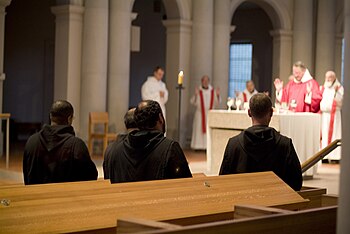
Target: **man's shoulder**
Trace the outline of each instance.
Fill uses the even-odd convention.
[[[31,147],[35,147],[40,141],[40,131],[36,133],[35,133],[29,137],[26,143],[25,148],[27,149]]]
[[[237,135],[230,138],[229,139],[227,145],[231,147],[239,146],[238,145],[240,138],[242,138],[242,137],[244,133],[244,131],[243,131]]]

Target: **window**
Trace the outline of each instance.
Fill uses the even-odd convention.
[[[345,40],[343,37],[342,42],[342,53],[341,68],[341,83],[344,84],[343,81],[344,83],[344,61],[345,45]]]
[[[228,90],[229,97],[235,97],[235,92],[240,91],[240,92],[245,89],[246,81],[252,79],[252,59],[253,45],[250,43],[235,43],[230,45],[230,61],[229,84],[229,92]]]

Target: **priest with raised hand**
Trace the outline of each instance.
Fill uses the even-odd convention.
[[[320,102],[322,98],[322,95],[319,88],[319,85],[315,79],[311,75],[309,71],[303,63],[299,61],[293,65],[293,73],[294,79],[292,80],[283,88],[283,82],[279,78],[275,79],[274,83],[276,90],[276,100],[280,103],[287,103],[289,107],[289,110],[296,112],[312,112],[317,113],[320,109]]]
[[[207,121],[207,117],[208,111],[218,106],[221,101],[219,87],[215,90],[210,84],[210,78],[206,75],[201,78],[201,86],[195,89],[195,95],[191,98],[191,102],[196,108],[193,124],[191,148],[195,150],[205,150],[207,147],[207,137],[206,133]]]
[[[321,93],[323,93],[322,102],[321,100],[320,106],[322,114],[322,148],[324,148],[330,144],[333,141],[337,139],[341,139],[342,135],[341,118],[341,111],[344,92],[344,88],[338,80],[334,71],[328,71],[325,75],[325,82],[323,86],[321,86]],[[340,147],[331,153],[327,158],[329,160],[340,160],[341,156]]]

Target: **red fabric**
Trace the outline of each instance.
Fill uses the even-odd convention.
[[[297,104],[297,106],[295,110],[297,112],[311,112],[318,113],[320,109],[320,103],[322,99],[322,94],[320,90],[319,86],[316,80],[312,79],[304,83],[297,83],[293,81],[293,80],[289,82],[283,90],[283,94],[282,96],[281,103],[284,102],[288,102],[286,103],[290,104],[292,99],[296,100]],[[312,84],[312,96],[311,105],[306,103],[305,104],[305,99],[307,92],[307,86],[308,82]],[[289,106],[291,109],[290,105]]]
[[[335,100],[333,100],[331,112],[331,116],[329,125],[328,138],[328,144],[330,144],[332,139],[334,128],[334,124],[336,109],[337,105]]]
[[[202,90],[201,89],[199,93],[200,97],[201,107],[202,125],[202,132],[205,133],[206,133],[206,119],[205,121],[206,117],[205,114],[204,99]]]
[[[247,97],[246,93],[243,92],[243,101],[246,102],[247,102]]]
[[[201,106],[202,126],[202,131],[205,135],[206,131],[206,121],[205,108],[204,101],[203,92],[201,89],[199,93],[200,97]],[[212,89],[211,91],[210,108],[208,109],[212,109],[214,104],[214,89]]]
[[[214,89],[212,89],[211,92],[210,109],[209,107],[210,110],[213,109],[214,101]]]

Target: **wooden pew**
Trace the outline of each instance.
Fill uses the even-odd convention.
[[[308,234],[313,233],[322,234],[335,233],[336,229],[336,219],[337,207],[335,206],[325,207],[293,212],[279,209],[272,209],[267,207],[251,206],[243,206],[235,206],[235,212],[239,211],[238,219],[228,221],[224,221],[195,225],[181,227],[177,226],[167,227],[162,228],[161,225],[165,226],[165,223],[160,224],[161,222],[152,223],[152,226],[147,226],[147,221],[143,220],[124,220],[118,221],[118,234],[129,233],[130,230],[137,230],[132,227],[140,227],[136,233],[143,234],[147,234],[151,233],[158,234],[190,234],[203,233],[207,234],[226,233],[233,233],[248,234],[253,233],[266,234],[275,233],[292,234],[296,233],[301,234]],[[142,224],[146,226],[141,226]]]
[[[319,207],[332,206],[336,206],[338,203],[338,197],[334,195],[328,195],[326,194],[327,190],[323,188],[303,187],[298,193],[300,195],[305,199],[307,199],[310,201],[304,209],[319,208]]]
[[[209,177],[201,177],[183,179],[111,184],[107,181],[95,181],[10,187],[0,188],[0,199],[10,199],[10,206],[0,206],[0,226],[2,232],[31,233],[54,232],[115,232],[116,220],[120,218],[140,218],[155,221],[168,221],[172,224],[178,224],[210,222],[221,220],[228,220],[233,218],[233,208],[235,204],[247,204],[280,207],[285,207],[292,210],[306,207],[308,201],[304,199],[289,187],[272,172],[255,173]]]

